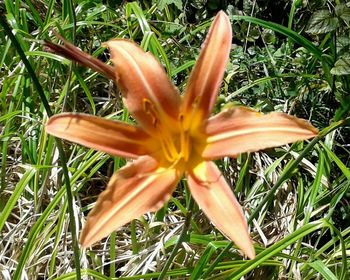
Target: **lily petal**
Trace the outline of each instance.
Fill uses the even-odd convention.
[[[134,43],[126,40],[111,40],[106,43],[110,50],[111,55],[111,59],[115,67],[117,84],[121,89],[123,96],[125,105],[138,122],[148,129],[153,129],[161,122],[165,125],[174,125],[165,122],[178,119],[179,107],[181,103],[180,95],[178,94],[177,90],[168,78],[163,67],[161,65],[151,53],[147,53]]]
[[[248,257],[252,259],[255,257],[255,253],[248,231],[247,223],[240,206],[231,190],[220,171],[213,162],[203,162],[194,168],[192,173],[188,174],[188,182],[191,193],[199,206],[217,228],[230,238]]]
[[[131,158],[135,158],[141,155],[150,154],[152,145],[151,144],[152,138],[140,128],[120,122],[109,120],[94,116],[82,114],[65,113],[51,117],[46,125],[46,132],[50,134],[85,146],[91,148],[105,152],[112,155]]]
[[[145,156],[140,158],[134,162],[129,164],[114,174],[109,183],[106,190],[100,195],[93,210],[89,213],[86,224],[80,236],[80,242],[83,247],[87,247],[108,235],[113,231],[134,219],[149,211],[155,211],[162,207],[165,201],[169,199],[179,178],[176,170],[172,169],[162,169],[158,167],[158,163],[150,157]]]
[[[279,146],[300,140],[305,140],[314,137],[318,134],[318,130],[305,120],[294,117],[283,113],[273,112],[265,115],[244,107],[237,107],[224,111],[209,119],[205,130],[208,136],[207,141],[207,145],[203,152],[202,156],[207,159],[214,159],[229,156],[235,157],[239,153],[256,151],[267,148]]]
[[[208,117],[215,103],[216,97],[221,84],[228,59],[231,46],[232,36],[231,24],[227,16],[224,12],[219,12],[215,18],[210,29],[200,54],[189,79],[187,88],[184,97],[183,111],[185,115],[193,110],[196,114],[188,121],[191,122],[195,121],[197,126],[202,120]]]

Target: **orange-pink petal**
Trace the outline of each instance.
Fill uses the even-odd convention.
[[[54,136],[62,138],[85,146],[91,148],[105,152],[115,156],[135,158],[141,155],[149,154],[152,152],[151,147],[152,138],[140,128],[120,122],[109,120],[94,116],[83,114],[66,113],[52,116],[46,125],[46,132]]]
[[[198,205],[219,230],[235,243],[243,252],[247,256],[252,259],[255,257],[255,252],[248,231],[247,223],[240,206],[231,190],[220,171],[213,162],[203,162],[194,168],[192,172],[188,174],[188,184],[191,192]]]
[[[153,159],[149,157],[142,157],[116,172],[111,179],[105,191],[100,194],[95,206],[88,216],[86,224],[80,236],[80,242],[83,247],[87,247],[98,241],[125,224],[149,211],[155,211],[162,207],[165,201],[169,199],[179,179],[179,175],[175,169],[163,169],[158,167],[158,163]]]
[[[265,115],[244,107],[236,107],[229,110],[224,111],[209,119],[205,131],[207,135],[207,145],[202,154],[203,158],[211,159],[220,158],[224,156],[230,156],[235,157],[239,153],[256,151],[267,148],[279,146],[300,140],[304,140],[317,136],[318,130],[305,120],[288,115],[284,113],[274,112]]]
[[[215,18],[210,29],[198,59],[190,76],[184,98],[183,109],[184,114],[191,112],[195,113],[188,122],[199,122],[208,117],[215,103],[216,97],[221,84],[223,76],[229,56],[229,54],[231,47],[232,33],[230,21],[224,12],[219,12]]]
[[[152,129],[160,124],[173,126],[173,122],[178,120],[178,116],[181,99],[176,89],[167,76],[163,67],[151,53],[146,53],[137,45],[131,41],[123,40],[112,40],[105,43],[109,48],[111,55],[111,59],[115,67],[116,81],[122,92],[125,105],[138,122],[148,129]]]

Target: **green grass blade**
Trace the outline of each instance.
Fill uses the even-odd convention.
[[[236,271],[230,274],[227,279],[239,279],[257,267],[270,258],[289,246],[295,242],[299,239],[311,233],[324,227],[328,226],[328,224],[321,220],[316,222],[310,223],[302,227],[265,250],[258,254],[255,259],[248,261],[241,267]]]
[[[318,60],[323,61],[324,59],[322,56],[323,52],[316,46],[311,42],[301,35],[294,31],[286,27],[279,24],[267,21],[253,17],[249,16],[234,16],[236,15],[229,17],[233,20],[242,20],[259,25],[259,26],[270,29],[281,34],[286,36],[293,41],[298,44],[302,46],[312,53]]]
[[[20,180],[17,184],[16,187],[7,202],[5,206],[0,215],[0,233],[7,219],[10,215],[19,198],[22,194],[26,186],[28,186],[29,181],[33,178],[34,175],[37,171],[33,168],[29,168],[24,174]]]
[[[20,279],[23,270],[28,257],[29,257],[30,253],[33,249],[33,244],[35,244],[35,240],[37,237],[49,216],[54,210],[58,205],[66,193],[66,188],[63,186],[57,193],[56,195],[40,216],[38,220],[34,225],[29,233],[27,237],[28,238],[24,247],[17,266],[16,270],[14,274],[13,279]],[[96,153],[88,159],[89,160],[82,164],[82,166],[72,176],[70,181],[73,186],[79,178],[84,175],[85,171],[96,163],[97,160],[101,157],[101,153]],[[89,176],[93,176],[95,169],[91,175]],[[100,166],[97,163],[96,166]]]
[[[324,278],[324,279],[329,280],[338,280],[338,279],[328,268],[322,261],[318,260],[317,261],[310,263],[308,263],[308,265],[319,272]]]
[[[268,193],[256,208],[249,218],[249,223],[253,219],[257,217],[257,216],[260,211],[268,201],[271,201],[277,189],[281,186],[284,181],[292,175],[292,172],[302,160],[313,148],[319,141],[329,133],[338,128],[347,124],[350,119],[336,122],[326,128],[320,132],[318,136],[313,139],[305,148],[300,154],[298,158],[290,162],[288,166],[286,167],[278,180],[275,184],[269,191]]]
[[[10,28],[5,19],[0,16],[0,23],[11,40],[14,45],[24,64],[30,76],[31,77],[40,97],[42,103],[48,115],[51,116],[52,112],[49,105],[44,92],[32,66],[26,57],[24,52],[20,44],[16,38],[13,34]],[[73,238],[75,257],[76,269],[79,280],[80,278],[79,252],[77,243],[76,234],[74,215],[73,208],[72,209],[73,200],[70,185],[68,170],[66,163],[65,155],[62,146],[61,141],[57,139],[56,143],[59,150],[61,161],[63,169],[66,186],[67,196],[69,203],[69,210],[71,222],[70,222]],[[20,275],[19,271],[14,279],[19,279]]]
[[[345,165],[334,152],[331,151],[324,143],[320,142],[320,143],[326,152],[329,157],[333,160],[342,172],[349,181],[350,179],[350,169],[347,167]]]

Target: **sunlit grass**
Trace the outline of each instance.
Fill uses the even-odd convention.
[[[195,205],[189,214],[190,197],[184,180],[162,210],[144,216],[119,230],[90,249],[79,252],[81,273],[93,279],[109,279],[114,276],[123,279],[157,279],[176,246],[178,249],[165,274],[172,279],[235,279],[252,276],[264,279],[292,278],[313,279],[348,279],[350,242],[350,219],[349,120],[346,113],[339,113],[342,104],[334,101],[336,93],[332,83],[346,87],[347,80],[332,76],[330,70],[332,53],[323,45],[318,45],[296,32],[252,18],[231,17],[233,25],[242,29],[249,22],[261,27],[258,31],[271,30],[280,34],[274,43],[256,43],[250,40],[235,41],[216,111],[235,104],[243,104],[264,112],[282,111],[307,119],[321,130],[321,136],[311,141],[255,153],[241,155],[236,159],[223,159],[218,165],[235,192],[246,214],[257,253],[256,260],[244,260],[237,249],[222,236]],[[0,233],[0,279],[47,279],[77,279],[73,239],[69,222],[73,222],[79,234],[86,216],[113,173],[124,165],[125,161],[69,143],[62,142],[73,200],[67,199],[67,190],[60,155],[54,138],[45,134],[43,129],[48,117],[48,112],[28,70],[13,43],[0,28],[0,142],[1,146]],[[79,1],[73,2],[66,0],[61,7],[53,1],[25,2],[4,1],[6,19],[35,72],[51,109],[55,113],[69,111],[82,112],[119,120],[133,122],[123,106],[119,92],[115,85],[105,78],[53,54],[43,52],[42,39],[58,42],[55,31],[101,60],[108,61],[109,54],[100,44],[112,38],[130,38],[158,57],[175,84],[182,90],[210,23],[208,16],[190,25],[175,5],[169,5],[162,11],[155,5],[131,3],[113,6]],[[183,242],[176,245],[187,217],[191,219]],[[69,204],[74,212],[69,216]],[[327,60],[321,53],[328,53]]]

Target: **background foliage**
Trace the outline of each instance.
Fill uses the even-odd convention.
[[[234,279],[283,279],[288,278],[315,279],[349,279],[350,239],[350,140],[349,121],[350,99],[350,4],[345,1],[288,0],[272,1],[155,0],[134,2],[62,0],[10,1],[0,1],[1,20],[0,35],[0,143],[1,147],[0,230],[0,279],[78,279],[81,273],[91,279],[109,279],[115,277],[126,279]],[[100,44],[112,38],[130,38],[158,57],[175,84],[183,90],[212,18],[221,9],[227,12],[232,22],[234,37],[230,59],[216,111],[242,103],[263,112],[281,111],[307,119],[322,132],[312,141],[250,154],[242,154],[236,159],[225,159],[218,163],[246,212],[258,256],[255,260],[244,260],[237,250],[210,223],[197,207],[191,213],[187,211],[189,196],[184,181],[163,209],[154,214],[148,214],[122,228],[89,250],[80,252],[72,237],[79,232],[89,211],[113,172],[124,165],[126,161],[68,143],[57,142],[42,129],[51,112],[75,111],[132,122],[123,106],[118,89],[107,79],[43,49],[42,40],[58,42],[57,33],[94,56],[107,62],[110,54]],[[16,36],[10,38],[9,29]],[[24,58],[20,56],[20,49],[24,51]],[[35,77],[41,85],[36,87]]]

